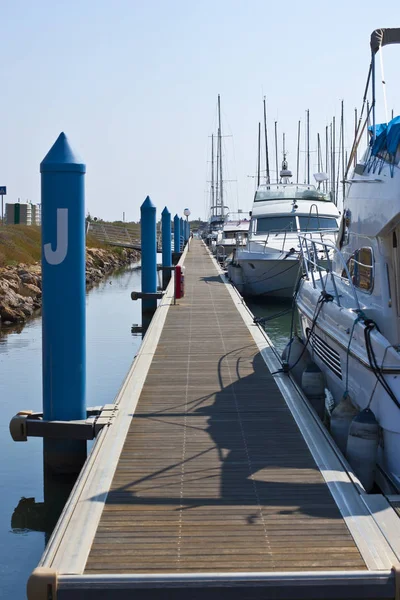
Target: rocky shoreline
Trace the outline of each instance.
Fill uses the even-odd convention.
[[[15,266],[8,266],[0,269],[0,328],[22,323],[31,317],[41,308],[42,300],[42,290],[41,265],[39,263],[32,265],[19,264]],[[86,285],[87,289],[94,285],[113,272],[141,259],[138,251],[121,248],[117,250],[110,250],[94,248],[87,248],[86,253]]]

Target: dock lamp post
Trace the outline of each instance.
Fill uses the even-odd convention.
[[[185,207],[184,211],[184,215],[186,218],[186,232],[185,239],[188,243],[188,251],[189,249],[189,242],[190,232],[189,223],[188,219],[191,213],[189,209]]]

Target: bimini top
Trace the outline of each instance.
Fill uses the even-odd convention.
[[[254,202],[258,202],[282,200],[303,200],[326,201],[330,201],[330,197],[316,189],[314,185],[290,184],[277,184],[275,185],[269,184],[258,186],[258,188],[255,195]]]
[[[400,144],[400,116],[397,116],[387,124],[377,124],[375,129],[376,133],[376,137],[371,150],[372,155],[375,156],[387,152],[394,157]],[[368,130],[373,134],[373,128],[371,125]]]
[[[371,35],[371,42],[370,40],[371,49],[374,54],[379,51],[380,48],[386,45],[400,43],[400,28],[386,28],[382,29],[376,29]]]

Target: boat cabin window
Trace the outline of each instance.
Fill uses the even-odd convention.
[[[366,292],[372,292],[374,282],[373,263],[373,255],[372,248],[368,247],[363,247],[354,252],[346,264],[354,286]],[[347,278],[346,270],[343,270],[342,277]]]
[[[263,217],[257,219],[257,226],[256,233],[258,234],[262,233],[277,232],[290,232],[292,231],[297,232],[296,216],[278,216],[276,217]]]
[[[335,218],[330,217],[318,216],[313,215],[311,216],[298,216],[299,220],[300,230],[303,232],[311,231],[328,230],[337,230],[338,228],[337,222]]]

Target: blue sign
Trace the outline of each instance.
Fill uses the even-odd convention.
[[[7,190],[6,186],[0,186],[0,195],[2,196],[7,194]]]

